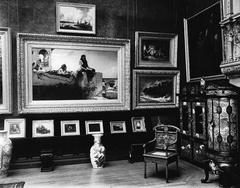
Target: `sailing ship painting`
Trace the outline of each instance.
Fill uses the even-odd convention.
[[[82,33],[91,34],[95,34],[95,27],[96,23],[95,22],[96,10],[95,5],[87,4],[72,3],[68,3],[58,2],[57,5],[57,21],[58,31],[61,32]]]
[[[32,48],[32,76],[33,100],[107,100],[118,99],[118,89],[117,52],[111,51],[90,50],[49,48],[50,49],[42,48]]]

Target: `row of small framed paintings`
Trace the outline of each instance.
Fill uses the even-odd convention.
[[[22,138],[26,137],[26,121],[23,117],[18,119],[5,119],[4,124],[4,129],[7,130],[9,139],[10,138]],[[33,120],[32,123],[32,137],[49,137],[54,136],[54,120]],[[67,136],[80,135],[80,124],[79,120],[63,120],[65,121],[60,121],[61,129],[61,136]],[[102,134],[104,133],[103,122],[102,120],[88,120],[90,121],[85,121],[85,124],[86,134]],[[132,127],[132,131],[135,132],[146,132],[145,122],[145,118],[143,117],[132,117],[131,119]],[[110,130],[111,134],[122,133],[126,133],[127,131],[126,126],[126,122],[124,121],[110,121]]]

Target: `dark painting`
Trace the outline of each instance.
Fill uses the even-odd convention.
[[[221,74],[220,65],[222,58],[222,52],[221,33],[220,24],[219,26],[220,18],[220,3],[217,3],[209,8],[194,16],[188,19],[187,20],[188,42],[189,50],[189,63],[190,79],[201,77],[217,75]]]

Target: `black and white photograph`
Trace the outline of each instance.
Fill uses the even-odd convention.
[[[0,177],[0,188],[138,188],[240,188],[240,0],[64,0],[0,0]]]

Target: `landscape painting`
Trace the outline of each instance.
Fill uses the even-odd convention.
[[[65,36],[53,35],[30,34],[19,34],[18,41],[19,50],[18,57],[19,88],[18,86],[19,98],[19,113],[66,112],[101,111],[126,110],[130,110],[130,51],[129,40],[123,39],[110,39],[91,37]]]
[[[135,95],[133,103],[134,104],[134,108],[159,108],[168,106],[169,107],[174,107],[176,106],[178,102],[177,103],[176,93],[178,92],[179,88],[179,73],[178,71],[174,71],[164,70],[166,71],[158,70],[135,70],[134,73],[134,77],[136,81],[134,84],[134,90],[136,94]]]
[[[96,26],[96,6],[91,4],[68,3],[61,2],[57,2],[56,6],[57,32],[76,33],[91,34],[95,34],[96,30],[95,28]]]

